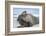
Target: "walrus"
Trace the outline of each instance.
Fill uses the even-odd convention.
[[[23,11],[21,15],[19,15],[17,21],[19,21],[19,22],[21,26],[18,27],[32,27],[34,23],[32,14],[27,14],[26,11]]]

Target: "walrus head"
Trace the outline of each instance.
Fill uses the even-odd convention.
[[[21,15],[18,16],[18,20],[21,25],[21,27],[29,27],[33,25],[32,22],[33,24],[32,20],[33,22],[32,17],[32,16],[26,13],[28,12],[24,11],[23,11]]]

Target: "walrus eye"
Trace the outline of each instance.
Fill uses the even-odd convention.
[[[24,16],[26,13],[23,13]]]

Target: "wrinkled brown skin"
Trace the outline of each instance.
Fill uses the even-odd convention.
[[[20,26],[18,27],[32,27],[34,23],[33,18],[34,17],[30,14],[24,14],[26,15],[21,14],[20,16],[19,14],[17,21],[20,21],[18,22],[22,25]]]

